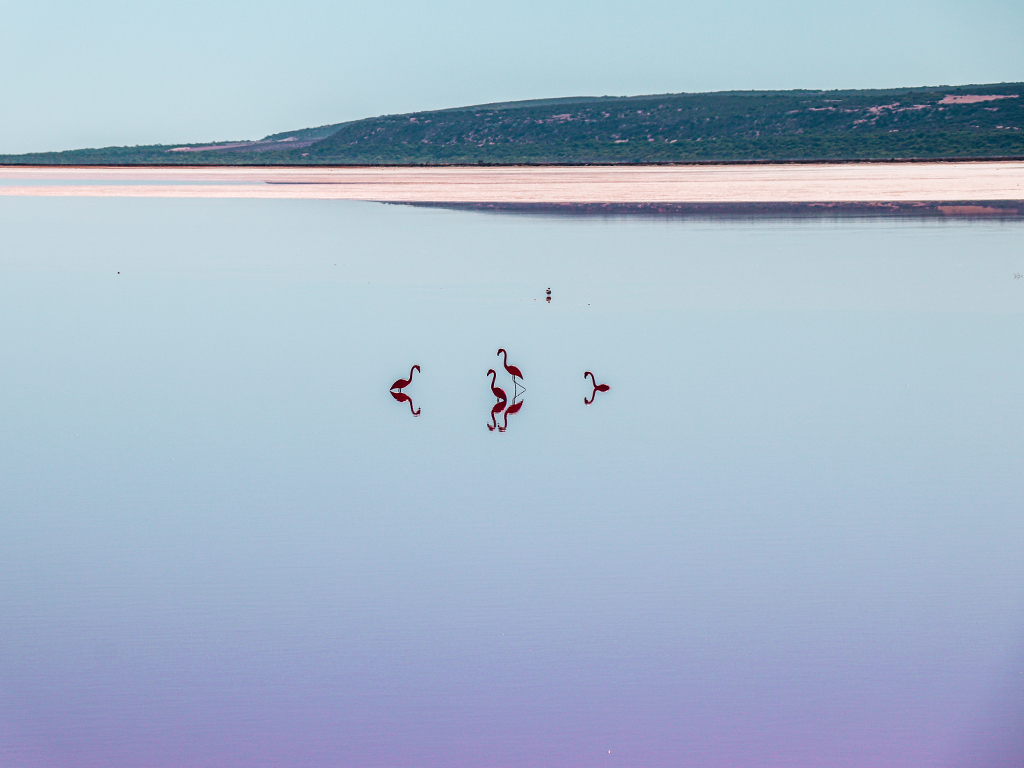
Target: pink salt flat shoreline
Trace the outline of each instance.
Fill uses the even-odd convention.
[[[247,167],[187,168],[63,167],[0,167],[0,196],[362,200],[381,202],[539,204],[768,203],[861,202],[1024,201],[1024,162],[1016,161],[839,164],[586,167],[431,167],[283,168]]]

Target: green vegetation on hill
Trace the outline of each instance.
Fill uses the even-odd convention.
[[[0,157],[0,163],[59,164],[275,164],[612,163],[658,163],[714,161],[968,158],[1024,156],[1024,83],[951,87],[831,91],[753,91],[626,97],[586,97],[515,102],[379,117],[273,135],[259,141],[185,148],[161,146],[90,149]]]

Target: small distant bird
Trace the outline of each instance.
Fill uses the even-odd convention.
[[[551,303],[551,296],[552,292],[550,288],[549,287],[546,291],[546,301],[547,303]]]
[[[410,375],[408,379],[399,379],[394,382],[390,388],[392,390],[399,390],[403,389],[411,383],[414,371],[420,372],[420,365],[413,365],[410,371]]]
[[[507,362],[507,352],[503,349],[499,349],[497,353],[499,356],[504,354],[504,367],[507,373],[509,373],[514,379],[516,378],[523,379],[523,373],[515,366],[510,366]]]
[[[1020,279],[1022,278],[1022,274],[1018,273],[1015,273],[1014,275],[1014,279]]]

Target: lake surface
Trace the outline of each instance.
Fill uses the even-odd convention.
[[[0,198],[0,763],[4,766],[335,766],[417,768],[428,766],[1008,766],[1024,757],[1024,279],[1024,225],[1015,222],[852,220],[718,221],[508,216],[339,201]],[[521,397],[495,353],[500,346],[524,375]],[[402,403],[387,389],[420,365]],[[489,368],[508,396],[503,408],[490,389]],[[595,393],[585,370],[611,389]]]

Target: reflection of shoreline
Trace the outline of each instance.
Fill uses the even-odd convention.
[[[589,218],[597,217],[714,218],[740,218],[744,219],[766,217],[814,218],[841,217],[977,218],[986,219],[1024,219],[1024,200],[970,200],[954,201],[818,202],[641,203],[457,203],[423,202],[395,203],[413,206],[496,213]]]

